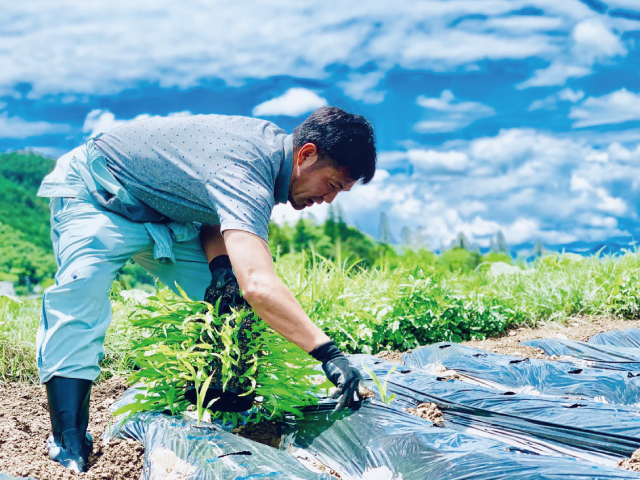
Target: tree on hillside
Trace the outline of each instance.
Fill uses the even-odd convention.
[[[26,235],[0,222],[0,280],[8,280],[16,283],[16,289],[20,294],[29,293],[32,287],[54,277],[56,270],[56,263],[52,252],[41,248],[31,243]]]
[[[537,241],[533,248],[532,254],[536,257],[539,257],[544,255],[546,250],[543,242],[541,241]]]
[[[0,175],[0,221],[16,230],[24,233],[30,242],[47,250],[51,249],[50,231],[50,225],[49,221],[50,213],[47,199],[37,198],[30,186],[24,186],[16,183]]]
[[[380,240],[382,243],[390,245],[396,243],[392,235],[391,230],[389,223],[388,218],[385,211],[380,212]]]
[[[401,245],[406,248],[409,249],[411,248],[412,238],[412,232],[410,227],[406,225],[402,227],[400,237],[401,235]]]
[[[463,232],[459,232],[456,238],[453,242],[451,246],[451,249],[459,249],[470,250],[471,246],[469,241],[467,237]]]
[[[496,248],[495,253],[507,253],[509,252],[509,248],[507,244],[506,239],[502,231],[503,230],[498,230],[498,231],[496,235],[495,250]]]

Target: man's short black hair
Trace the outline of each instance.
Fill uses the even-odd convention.
[[[376,158],[375,137],[373,127],[363,116],[348,113],[338,107],[323,107],[316,110],[300,125],[293,130],[293,148],[298,149],[307,143],[312,143],[316,145],[321,159],[329,157],[337,168],[345,168],[353,181],[361,180],[365,185],[374,177],[376,165]]]

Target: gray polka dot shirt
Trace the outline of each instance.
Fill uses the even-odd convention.
[[[247,117],[212,115],[152,118],[130,123],[117,128],[96,139],[95,146],[105,156],[108,168],[130,193],[144,203],[174,221],[184,223],[197,222],[207,225],[221,225],[221,230],[236,229],[251,232],[267,240],[269,219],[275,203],[287,203],[293,160],[292,137],[271,122]]]

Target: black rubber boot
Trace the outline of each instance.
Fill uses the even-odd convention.
[[[88,460],[93,448],[93,441],[91,436],[87,431],[89,416],[89,404],[92,381],[88,380],[60,377],[53,377],[45,383],[46,387],[53,434],[48,438],[47,443],[50,458],[67,468],[78,473],[86,471],[88,467]]]

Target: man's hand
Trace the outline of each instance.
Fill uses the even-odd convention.
[[[359,371],[352,366],[347,358],[339,349],[332,340],[317,347],[309,353],[313,357],[322,363],[322,367],[327,377],[337,388],[333,398],[340,398],[334,411],[340,411],[347,407],[358,406],[361,399],[359,395],[359,384],[363,379]]]
[[[231,308],[251,308],[241,293],[239,285],[233,271],[229,257],[226,255],[220,255],[213,259],[208,265],[212,275],[212,280],[210,285],[206,290],[204,298],[205,301],[215,306],[219,298],[220,300],[219,310],[218,315],[231,313]]]

